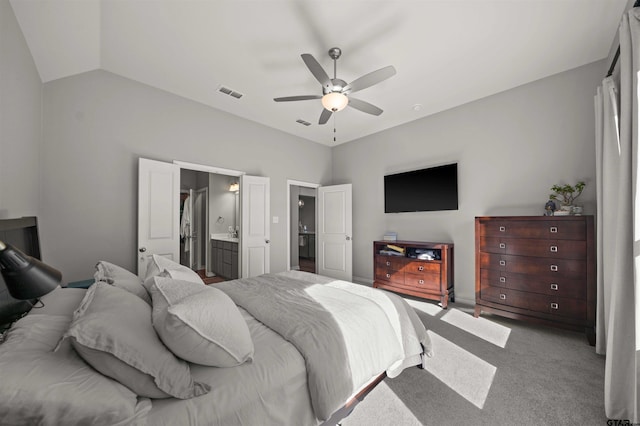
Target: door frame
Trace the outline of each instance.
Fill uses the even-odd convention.
[[[287,271],[291,270],[292,233],[291,210],[292,212],[291,197],[291,187],[296,186],[309,188],[317,190],[321,186],[320,184],[301,181],[288,179],[287,182],[287,228],[287,251],[286,255],[287,263]],[[318,215],[317,208],[315,213],[316,223],[317,227],[317,219]],[[316,243],[317,245],[317,238]]]
[[[238,177],[242,175],[246,174],[246,172],[230,169],[227,169],[211,166],[194,163],[186,162],[177,160],[173,160],[173,164],[177,165],[182,169],[187,169],[192,170],[232,176]]]
[[[203,209],[201,213],[202,217],[202,228],[197,228],[198,234],[197,242],[200,247],[198,251],[200,259],[196,259],[196,269],[204,269],[206,273],[211,271],[210,260],[210,244],[208,244],[209,234],[209,186],[201,188],[195,190],[196,197],[194,200],[193,212],[194,216],[194,224],[196,221],[196,216],[197,212],[195,207],[195,203],[199,194],[202,194],[204,201],[202,201]]]

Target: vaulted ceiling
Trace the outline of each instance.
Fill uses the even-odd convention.
[[[43,83],[99,68],[315,142],[330,145],[340,144],[607,57],[628,0],[388,0],[382,1],[276,0],[10,0]],[[397,74],[352,96],[384,110],[378,117],[350,107],[334,114],[325,125],[317,124],[323,107],[319,99],[294,102],[274,102],[273,98],[295,95],[322,95],[322,87],[300,57],[304,52],[312,55],[332,79],[335,72],[328,50],[338,46],[343,52],[337,63],[337,77],[348,83],[366,74],[392,64]],[[238,98],[219,91],[224,87],[242,95]],[[298,119],[312,124],[303,126]]]

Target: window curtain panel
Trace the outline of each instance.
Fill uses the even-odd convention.
[[[596,121],[596,164],[598,267],[597,339],[596,344],[597,353],[606,355],[605,370],[605,410],[608,418],[628,420],[634,423],[640,422],[638,397],[640,397],[638,364],[640,352],[640,203],[638,195],[638,72],[640,68],[640,8],[633,8],[623,15],[619,31],[620,46],[619,69],[615,76],[605,78],[595,97]]]

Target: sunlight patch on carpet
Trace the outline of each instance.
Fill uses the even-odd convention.
[[[383,425],[422,426],[423,425],[401,399],[389,388],[387,384],[383,381],[368,395],[358,404],[353,412],[346,418],[341,421],[342,426]],[[384,407],[384,411],[380,410],[380,407]]]
[[[439,306],[435,304],[431,303],[423,302],[411,299],[407,299],[403,299],[413,308],[420,311],[432,316],[435,316],[442,312],[443,309]]]
[[[482,410],[497,368],[437,334],[429,330],[428,334],[432,341],[434,353],[433,357],[427,359],[425,369],[457,393]]]
[[[476,318],[471,315],[458,310],[454,308],[450,308],[447,313],[442,316],[441,320],[453,325],[463,330],[487,341],[499,347],[504,348],[508,340],[511,329],[502,325],[493,322],[484,318]]]

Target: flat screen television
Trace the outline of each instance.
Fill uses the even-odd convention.
[[[384,176],[384,189],[385,213],[458,210],[457,163],[432,167]]]

